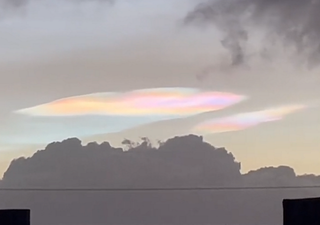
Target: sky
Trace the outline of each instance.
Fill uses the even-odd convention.
[[[51,142],[77,136],[87,141],[108,141],[119,145],[124,138],[136,139],[147,136],[154,140],[190,133],[203,135],[205,140],[216,146],[225,146],[242,164],[242,171],[273,165],[288,165],[293,167],[298,174],[311,173],[320,174],[320,168],[316,159],[320,156],[319,124],[320,84],[319,69],[304,66],[300,57],[294,57],[278,38],[270,46],[265,42],[263,34],[268,29],[254,28],[246,45],[246,59],[237,57],[242,51],[233,51],[239,46],[223,36],[221,26],[196,26],[184,23],[184,18],[199,2],[191,0],[138,0],[134,1],[118,0],[111,4],[103,1],[40,1],[34,0],[23,6],[15,9],[2,6],[0,22],[0,96],[1,100],[0,155],[0,175],[4,172],[13,158],[29,155]],[[255,50],[266,48],[265,55]],[[232,35],[235,30],[227,29]]]

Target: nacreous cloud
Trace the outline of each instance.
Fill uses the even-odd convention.
[[[193,130],[197,133],[207,134],[228,132],[233,131],[237,131],[247,129],[264,123],[276,121],[283,119],[287,115],[293,113],[306,108],[306,106],[302,105],[290,105],[286,106],[275,108],[265,110],[239,114],[233,116],[205,121],[195,126]]]
[[[94,115],[139,116],[190,116],[205,112],[219,110],[240,102],[247,97],[230,93],[206,91],[190,88],[156,88],[154,89],[144,89],[121,93],[111,92],[113,93],[99,93],[62,99],[41,105],[16,111],[16,113],[34,116],[46,116],[44,117],[67,116]]]

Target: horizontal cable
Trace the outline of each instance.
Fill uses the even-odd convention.
[[[272,190],[295,189],[320,189],[320,186],[313,185],[311,186],[277,186],[279,187],[273,186],[252,186],[240,187],[242,186],[236,187],[197,187],[175,188],[0,188],[0,192],[6,192],[4,191],[13,192],[26,192],[30,191],[47,192],[153,192],[188,191],[216,191],[249,190]]]

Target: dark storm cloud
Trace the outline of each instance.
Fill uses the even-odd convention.
[[[279,38],[285,46],[293,47],[298,56],[303,56],[305,62],[310,66],[315,66],[320,60],[320,0],[210,0],[196,6],[196,8],[187,15],[185,19],[186,24],[194,23],[203,25],[212,23],[226,35],[222,42],[223,46],[231,52],[233,60],[232,61],[233,64],[238,64],[243,62],[245,58],[245,53],[244,49],[247,41],[250,36],[250,30],[257,29],[265,33],[265,40],[271,40],[274,38]]]

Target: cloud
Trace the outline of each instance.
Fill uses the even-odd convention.
[[[241,102],[246,97],[230,93],[203,91],[197,89],[187,88],[157,88],[155,89],[145,89],[122,93],[101,93],[74,97],[62,99],[56,101],[41,105],[16,111],[16,113],[34,116],[45,116],[49,117],[58,116],[100,115],[136,116],[154,116],[158,115],[177,116],[189,116],[204,112],[211,111],[220,110],[232,105]]]
[[[71,9],[81,4],[85,4],[89,6],[93,4],[99,4],[99,6],[105,5],[109,6],[114,4],[116,0],[57,0],[53,1],[49,0],[0,0],[0,18],[0,22],[3,22],[1,20],[5,20],[13,16],[18,16],[24,19],[26,15],[29,14],[39,13],[39,11],[44,14],[48,13],[50,17],[52,10],[55,12],[55,16],[63,11],[67,11],[67,8]],[[69,16],[72,14],[69,10]]]
[[[265,123],[277,121],[282,120],[286,116],[290,114],[306,108],[308,106],[302,105],[290,105],[286,106],[278,107],[259,111],[237,114],[229,117],[221,118],[210,120],[208,120],[197,125],[193,129],[194,132],[207,133],[221,133],[226,132],[243,130]]]
[[[296,56],[300,56],[302,61],[308,63],[309,66],[314,66],[320,61],[320,29],[318,25],[320,20],[320,0],[307,0],[303,1],[299,0],[208,0],[199,4],[185,17],[185,24],[196,24],[201,25],[214,24],[224,35],[222,45],[231,52],[233,64],[243,63],[246,55],[245,47],[257,31],[263,33],[262,44],[265,47],[268,43],[270,47],[274,40],[279,40],[284,46],[293,48]]]
[[[0,6],[7,8],[20,8],[24,6],[28,5],[28,3],[33,2],[37,2],[37,0],[0,0]],[[87,2],[104,2],[113,3],[116,1],[114,0],[65,0],[63,1],[76,3]]]
[[[28,0],[1,0],[0,2],[3,7],[20,7],[27,4],[28,2]]]
[[[49,144],[46,148],[35,153],[32,157],[13,160],[0,183],[0,188],[167,188],[173,187],[270,186],[316,185],[320,183],[320,177],[315,175],[297,176],[292,168],[285,166],[263,168],[244,174],[239,173],[241,165],[230,152],[223,148],[217,148],[203,141],[202,137],[191,135],[186,136],[171,138],[165,141],[158,147],[152,147],[146,139],[128,151],[113,147],[107,141],[101,144],[93,143],[84,146],[79,139],[75,138]],[[243,190],[216,191],[130,192],[39,192],[0,192],[0,208],[30,208],[32,212],[32,225],[49,224],[116,224],[133,225],[133,219],[135,224],[149,223],[161,223],[183,225],[200,224],[280,224],[282,220],[281,203],[282,199],[288,197],[310,196],[319,194],[318,190],[303,189],[295,190],[274,190],[253,191]]]

